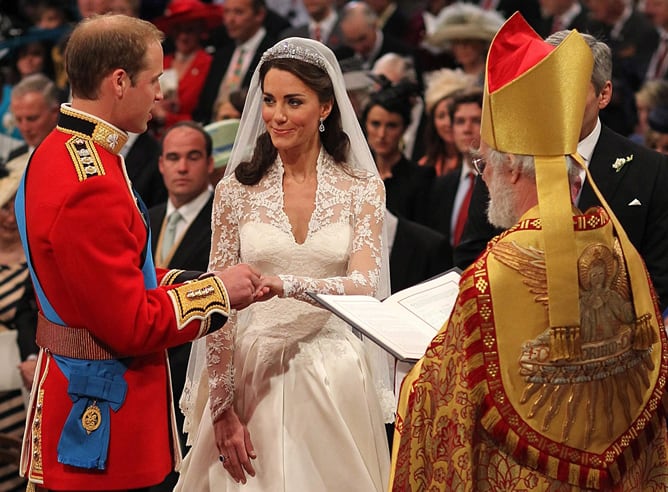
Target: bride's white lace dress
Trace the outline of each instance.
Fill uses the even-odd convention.
[[[205,403],[206,391],[185,412],[190,414],[192,448],[184,460],[177,490],[202,491],[383,491],[387,489],[390,457],[383,423],[394,402],[388,393],[382,405],[364,346],[345,323],[312,303],[306,292],[372,294],[377,284],[380,265],[380,234],[384,212],[384,190],[380,178],[357,171],[352,177],[322,151],[317,164],[318,182],[315,207],[303,245],[296,242],[283,207],[282,182],[283,168],[279,158],[266,176],[256,186],[243,186],[230,176],[217,186],[213,218],[214,232],[210,269],[242,262],[250,263],[267,275],[281,274],[287,296],[252,305],[227,322],[235,323],[234,341],[226,339],[224,329],[214,334],[207,343],[209,373],[210,401]],[[257,456],[253,463],[257,477],[249,477],[246,485],[235,484],[219,462],[211,418],[233,403],[242,423],[246,421]]]

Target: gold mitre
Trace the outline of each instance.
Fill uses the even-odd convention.
[[[481,137],[492,148],[504,152],[537,156],[550,156],[575,154],[584,113],[585,101],[590,82],[593,60],[591,49],[578,33],[573,30],[557,48],[545,42],[526,22],[520,14],[516,12],[500,29],[493,40],[488,53],[481,130]]]

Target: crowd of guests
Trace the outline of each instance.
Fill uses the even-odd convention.
[[[668,0],[577,0],[467,1],[430,0],[418,5],[388,0],[339,1],[321,0],[98,0],[21,0],[0,12],[0,159],[11,199],[16,191],[12,179],[24,169],[31,152],[56,125],[57,107],[71,98],[63,61],[70,31],[82,19],[110,12],[149,20],[163,32],[164,66],[160,82],[164,97],[154,105],[147,132],[130,135],[122,153],[131,183],[151,211],[155,262],[163,267],[206,270],[211,237],[212,190],[222,175],[245,104],[254,73],[264,53],[282,39],[297,37],[319,41],[331,49],[342,72],[347,94],[385,189],[391,291],[398,291],[454,267],[467,268],[499,230],[485,220],[488,193],[476,162],[483,114],[484,81],[488,49],[503,22],[517,9],[541,38],[547,38],[566,29],[576,29],[609,46],[609,53],[596,58],[578,152],[593,164],[592,173],[646,263],[663,311],[668,305],[668,276],[659,235],[668,228],[668,210],[659,210],[656,192],[639,193],[638,209],[628,213],[615,207],[615,186],[596,176],[597,140],[624,138],[638,147],[620,146],[620,154],[607,170],[616,181],[625,160],[647,160],[655,177],[652,186],[663,182],[665,160],[643,147],[668,155]],[[184,192],[177,175],[192,172],[169,167],[189,138],[198,142],[196,186]],[[23,272],[10,285],[16,290],[9,313],[20,313],[31,290],[24,257],[7,253],[6,270]],[[169,351],[177,401],[183,388],[189,345]],[[0,318],[1,330],[34,330],[34,326]],[[580,207],[596,199],[586,185],[575,198]],[[170,225],[170,213],[185,206],[189,213]],[[21,361],[33,360],[36,348],[21,348]],[[20,403],[24,383],[6,393]],[[16,418],[0,430],[17,437]],[[8,464],[7,481],[16,487],[15,469]],[[20,366],[26,385],[30,379],[30,364]],[[174,474],[163,484],[163,491],[173,488],[177,478]],[[193,241],[201,247],[192,252]]]

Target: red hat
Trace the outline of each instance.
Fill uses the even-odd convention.
[[[195,20],[200,20],[204,22],[206,31],[212,29],[221,25],[223,21],[222,17],[223,9],[220,5],[212,4],[206,4],[198,0],[172,0],[165,10],[165,14],[151,21],[162,31],[168,33],[172,31],[175,26]]]

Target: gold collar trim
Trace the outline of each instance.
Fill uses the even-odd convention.
[[[74,109],[68,104],[62,104],[60,110],[59,120],[57,128],[63,132],[85,138],[89,138],[107,150],[118,155],[128,139],[127,133],[104,121],[90,114]]]

